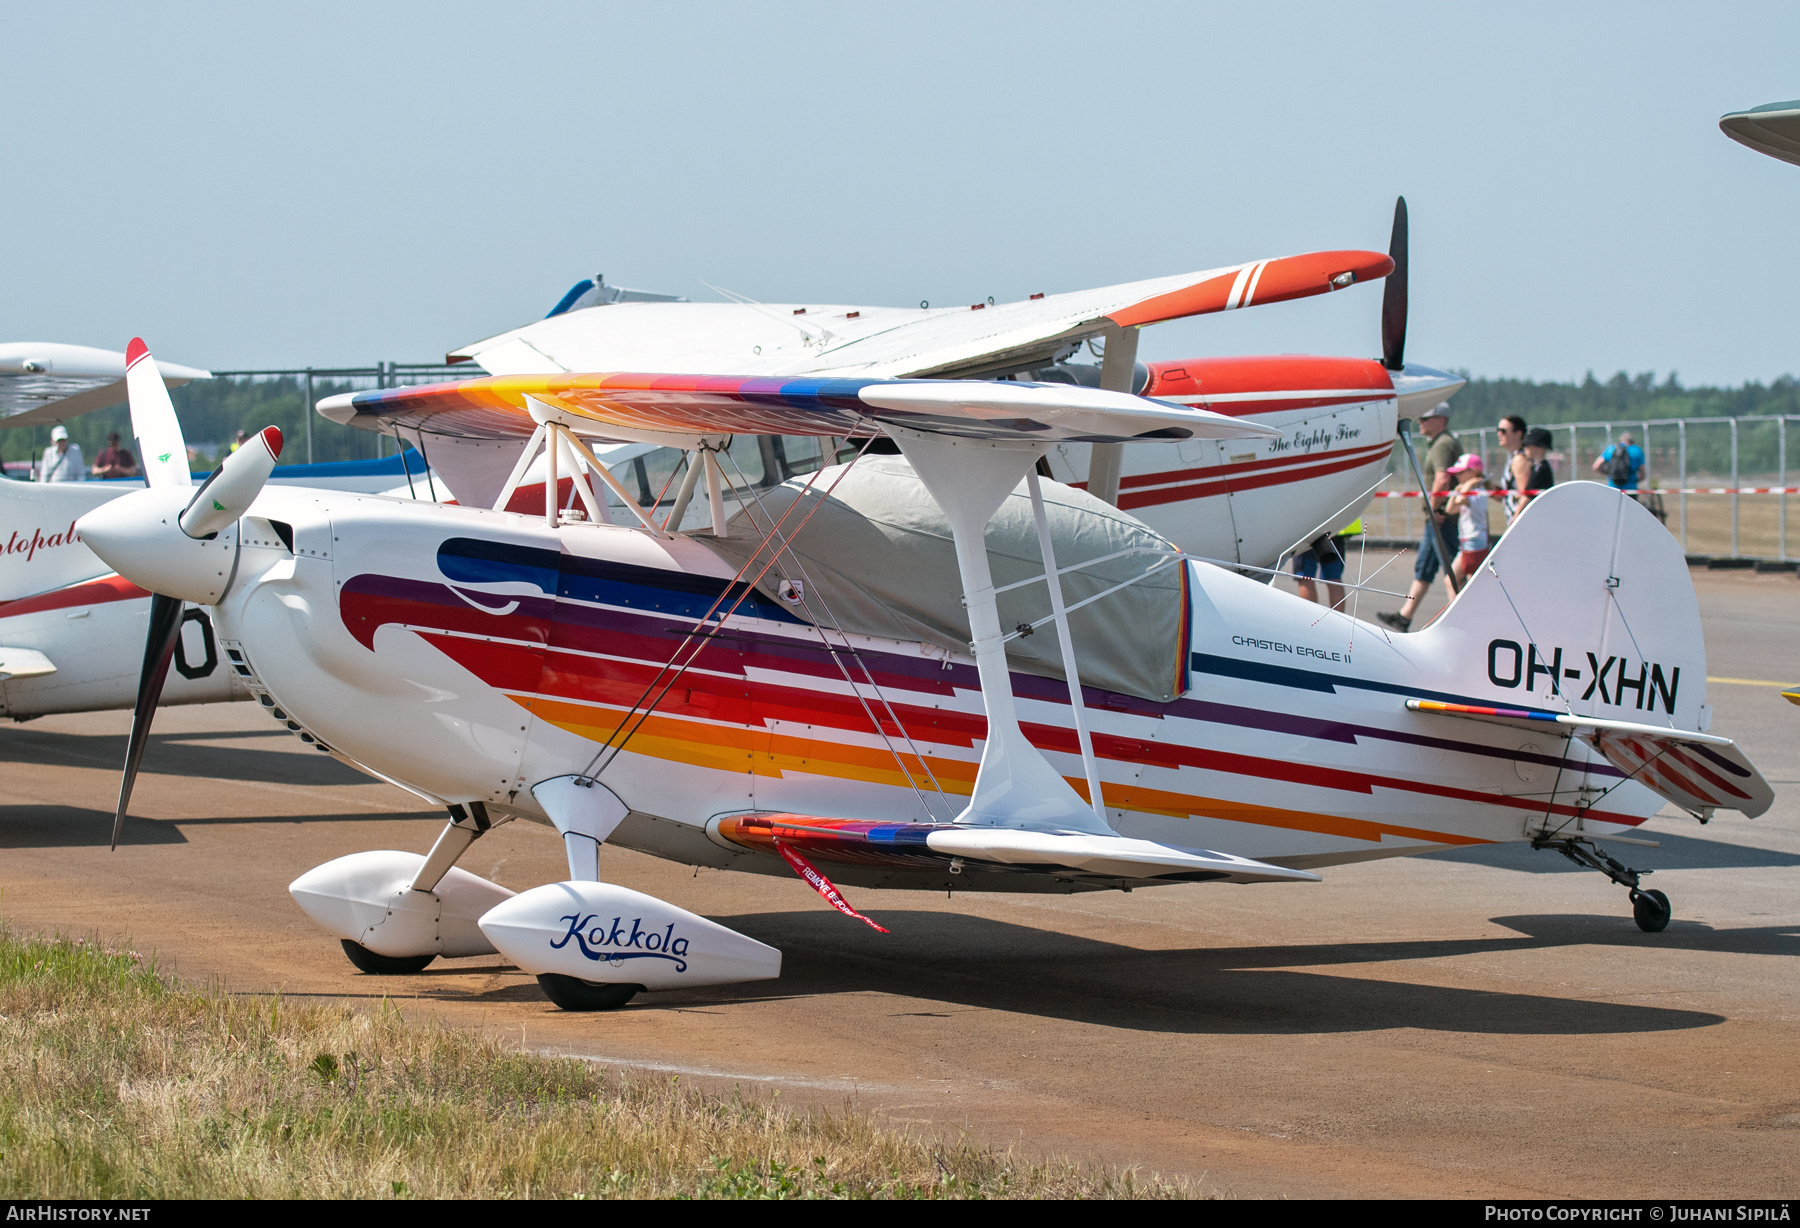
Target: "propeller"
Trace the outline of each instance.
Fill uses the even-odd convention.
[[[167,501],[170,491],[192,487],[185,442],[166,387],[144,341],[135,337],[128,346],[126,380],[132,423],[150,492],[126,497],[101,510],[113,514],[84,517],[78,531],[86,543],[123,574],[119,562],[152,562],[148,555],[164,545],[158,538],[167,530],[146,522],[138,503],[154,491],[154,500]],[[262,489],[281,451],[282,438],[278,428],[270,427],[226,457],[181,510],[177,523],[182,535],[171,544],[195,547],[214,538],[241,516]],[[116,849],[147,740],[179,636],[186,602],[183,597],[153,590],[148,633],[110,847]],[[138,583],[149,577],[127,574]],[[134,524],[111,523],[128,517]]]
[[[1407,273],[1408,267],[1408,222],[1406,202],[1403,196],[1397,197],[1389,252],[1395,266],[1385,281],[1381,316],[1382,362],[1388,371],[1403,371],[1408,301]]]
[[[111,840],[110,849],[116,850],[127,808],[144,751],[153,716],[159,701],[179,635],[185,603],[181,599],[152,593],[149,627],[138,691]]]

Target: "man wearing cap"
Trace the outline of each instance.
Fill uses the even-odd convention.
[[[1451,481],[1448,470],[1464,454],[1460,444],[1447,430],[1448,402],[1441,402],[1419,419],[1420,430],[1429,443],[1419,463],[1427,489],[1425,526],[1415,564],[1415,578],[1398,614],[1385,612],[1378,615],[1381,621],[1401,632],[1408,632],[1418,604],[1443,565],[1434,514],[1442,510]],[[1446,572],[1446,585],[1452,582]]]
[[[40,471],[40,482],[76,482],[85,480],[86,475],[80,446],[70,442],[66,427],[58,423],[52,430],[52,443],[43,453]]]

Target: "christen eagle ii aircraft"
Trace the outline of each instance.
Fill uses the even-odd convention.
[[[324,408],[362,424],[464,437],[527,437],[514,479],[539,449],[572,474],[590,520],[264,486],[272,448],[242,448],[197,492],[171,474],[82,518],[81,539],[158,598],[117,819],[122,820],[182,601],[208,604],[232,669],[297,734],[448,809],[451,819],[429,854],[367,851],[318,866],[291,885],[296,901],[368,972],[416,971],[435,957],[503,952],[567,1008],[615,1007],[641,991],[776,977],[780,953],[667,902],[599,880],[599,847],[609,841],[689,864],[804,876],[836,909],[859,917],[831,880],[862,887],[1064,892],[1203,882],[1302,882],[1332,864],[1491,841],[1533,840],[1627,884],[1641,927],[1666,926],[1669,903],[1594,843],[1630,831],[1669,800],[1703,817],[1720,805],[1758,815],[1773,799],[1757,770],[1730,740],[1706,731],[1704,643],[1684,559],[1668,534],[1632,501],[1593,483],[1558,487],[1531,507],[1444,616],[1426,632],[1400,637],[1178,553],[1152,531],[1081,492],[1039,480],[1034,464],[1056,443],[1254,438],[1266,429],[1199,409],[1082,387],[994,382],[575,374],[359,393]],[[674,534],[638,507],[633,526],[597,524],[590,475],[611,484],[588,439],[660,439],[700,454],[713,532]],[[734,432],[892,439],[911,467],[875,456],[821,470],[724,524],[719,448]],[[564,835],[570,878],[516,894],[453,865],[490,825],[518,816],[550,822]],[[131,385],[139,438],[165,440],[178,429],[157,382]]]

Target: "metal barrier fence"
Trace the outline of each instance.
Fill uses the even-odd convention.
[[[1592,466],[1623,434],[1631,434],[1646,458],[1639,488],[1659,501],[1668,528],[1681,540],[1685,553],[1789,561],[1788,496],[1800,493],[1800,485],[1789,485],[1788,427],[1798,416],[1746,416],[1545,424],[1556,445],[1547,455],[1559,482],[1607,479]],[[1371,534],[1394,539],[1419,538],[1424,527],[1417,497],[1376,499],[1367,520]],[[1493,427],[1456,432],[1465,450],[1480,455],[1495,486],[1500,482],[1507,456],[1498,446]],[[1392,496],[1416,491],[1416,484],[1398,448],[1380,493]],[[1493,528],[1500,528],[1504,517],[1495,507]]]
[[[1665,522],[1689,554],[1789,560],[1788,503],[1800,486],[1789,486],[1788,428],[1800,415],[1784,415],[1577,422],[1546,425],[1557,445],[1547,454],[1559,482],[1606,479],[1593,471],[1593,462],[1624,434],[1630,433],[1646,457],[1639,488],[1660,498]],[[215,371],[216,378],[253,380],[291,377],[303,388],[306,460],[313,461],[316,385],[327,382],[338,389],[385,388],[414,383],[458,381],[487,374],[476,364],[416,364],[381,362],[369,367],[298,368]],[[1415,482],[1397,446],[1380,492],[1364,518],[1371,536],[1417,540],[1424,529]],[[1506,460],[1490,426],[1457,434],[1465,449],[1480,455],[1497,486]],[[1493,529],[1502,528],[1504,515],[1493,506]],[[377,455],[386,455],[386,436],[378,436]]]
[[[305,454],[307,464],[314,461],[314,440],[316,384],[327,381],[339,388],[360,391],[370,388],[390,388],[409,384],[458,381],[486,376],[487,372],[474,363],[456,364],[407,364],[395,362],[379,362],[372,367],[304,368],[213,371],[214,378],[249,380],[291,378],[302,385],[304,393]],[[385,435],[377,435],[377,456],[386,456]]]

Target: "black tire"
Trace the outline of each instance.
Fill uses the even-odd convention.
[[[1666,895],[1659,890],[1648,889],[1634,892],[1632,897],[1634,920],[1641,930],[1648,933],[1654,933],[1664,931],[1672,917],[1672,908]]]
[[[558,974],[544,974],[537,977],[538,982],[552,1002],[565,1011],[595,1011],[619,1009],[645,988],[640,985],[590,982]]]
[[[341,941],[342,948],[352,964],[362,972],[374,975],[402,975],[420,972],[436,958],[435,954],[400,957],[391,957],[379,954],[354,941],[345,939]]]

